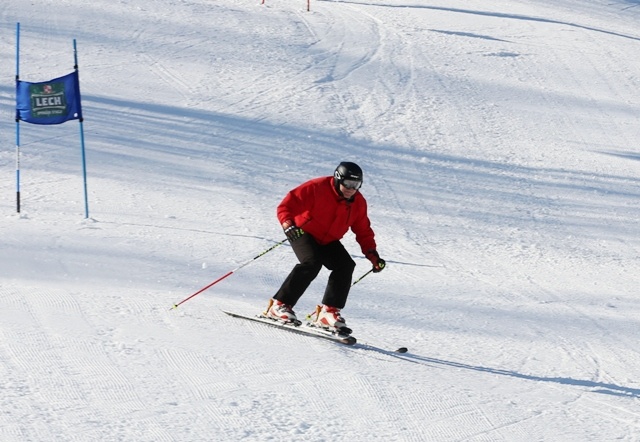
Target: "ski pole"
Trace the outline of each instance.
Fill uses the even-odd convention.
[[[208,289],[219,282],[226,278],[247,265],[252,262],[281,245],[287,241],[286,237],[285,239],[279,242],[267,249],[257,255],[251,259],[245,262],[236,268],[230,271],[216,280],[196,292],[178,303],[173,305],[172,309],[176,309],[180,305]]]
[[[351,286],[353,287],[353,286],[359,282],[368,275],[373,272],[373,268],[369,270],[353,282]]]

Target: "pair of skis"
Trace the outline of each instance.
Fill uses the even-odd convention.
[[[299,323],[285,323],[259,315],[252,316],[223,310],[224,313],[232,317],[251,321],[299,334],[323,339],[346,345],[352,346],[357,343],[357,339],[349,334],[343,333],[336,331],[335,332]],[[405,353],[409,350],[405,347],[401,347],[393,351],[393,353]],[[364,348],[373,347],[369,345],[363,344]]]

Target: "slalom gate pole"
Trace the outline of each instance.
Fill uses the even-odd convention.
[[[88,196],[87,189],[87,171],[86,166],[85,143],[83,125],[84,119],[82,115],[79,81],[78,59],[76,39],[73,40],[74,58],[74,69],[76,73],[76,79],[75,83],[77,98],[79,105],[79,123],[81,147],[82,169],[84,193],[85,213],[85,219],[89,218]]]
[[[208,289],[219,282],[223,280],[242,268],[266,254],[284,243],[289,239],[285,239],[279,242],[267,249],[263,251],[251,259],[245,262],[236,268],[230,271],[208,285],[202,288],[193,294],[178,303],[173,305],[172,309],[175,309],[179,306],[192,298]]]
[[[21,208],[20,197],[20,126],[19,122],[20,120],[17,110],[15,120],[16,124],[15,128],[16,146],[16,199],[17,213],[20,213]],[[16,83],[16,95],[17,93],[17,88],[19,80],[19,63],[20,41],[20,25],[19,21],[16,25],[16,77],[15,75]]]

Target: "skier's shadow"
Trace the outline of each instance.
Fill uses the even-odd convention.
[[[512,371],[473,365],[433,358],[421,356],[409,353],[397,356],[408,361],[427,364],[434,366],[446,366],[475,371],[488,373],[533,381],[555,383],[565,385],[571,385],[585,387],[592,389],[592,392],[611,395],[635,398],[640,398],[640,389],[626,387],[614,384],[585,380],[575,379],[564,377],[544,377],[524,374]]]

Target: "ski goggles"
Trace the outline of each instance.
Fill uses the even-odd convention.
[[[357,190],[361,187],[362,183],[362,181],[349,179],[343,179],[341,184],[346,188],[348,189]]]

